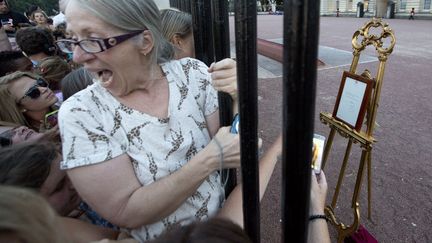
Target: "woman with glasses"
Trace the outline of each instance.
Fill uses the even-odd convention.
[[[141,241],[154,238],[171,225],[206,219],[215,214],[225,197],[218,169],[239,167],[239,135],[229,134],[229,128],[219,128],[217,93],[211,85],[212,81],[206,65],[194,59],[173,60],[173,49],[160,32],[160,16],[157,6],[150,0],[117,1],[113,0],[98,1],[70,0],[66,8],[67,27],[73,39],[56,41],[59,48],[66,53],[73,53],[75,62],[79,63],[95,75],[97,82],[86,89],[76,94],[63,103],[59,113],[59,125],[63,140],[63,157],[62,168],[66,169],[76,189],[87,203],[104,218],[113,223],[129,230],[134,237]]]
[[[0,78],[0,120],[26,126],[36,131],[40,131],[41,127],[45,126],[44,121],[47,114],[55,110],[53,106],[58,100],[53,91],[48,87],[48,83],[43,79],[29,72],[24,72],[18,71]]]

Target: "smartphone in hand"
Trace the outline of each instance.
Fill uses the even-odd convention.
[[[320,174],[321,170],[322,160],[324,147],[325,141],[325,137],[321,135],[317,134],[314,134],[313,141],[313,147],[312,152],[313,150],[312,163],[312,169],[314,170],[315,174]]]
[[[44,123],[45,129],[50,129],[55,126],[57,125],[58,121],[57,116],[58,114],[58,110],[51,112],[46,114],[45,116]]]

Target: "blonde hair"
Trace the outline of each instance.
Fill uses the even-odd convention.
[[[154,47],[150,54],[153,62],[162,63],[174,59],[174,51],[173,46],[161,35],[161,28],[160,13],[156,4],[151,0],[131,0],[125,1],[111,0],[99,1],[75,0],[75,2],[79,3],[80,8],[89,12],[103,21],[112,26],[121,30],[128,31],[144,30],[145,29],[149,30],[152,34]]]
[[[61,81],[65,76],[71,72],[71,68],[69,64],[61,58],[58,56],[53,56],[43,59],[39,64],[37,73],[43,77],[50,85],[51,89],[56,91],[61,89]]]
[[[183,38],[191,34],[192,34],[192,16],[188,13],[180,11],[176,9],[171,8],[169,9],[165,9],[161,11],[162,32],[164,36],[168,41],[172,41],[173,38],[176,34]]]
[[[5,186],[0,186],[0,233],[11,233],[18,237],[21,242],[44,243],[49,242],[55,243],[72,242],[65,237],[64,231],[60,226],[59,218],[54,211],[44,199],[34,192],[27,189],[17,187]]]
[[[23,77],[29,77],[33,79],[37,79],[39,77],[33,73],[27,72],[18,71],[11,74],[4,76],[0,78],[0,120],[2,121],[9,122],[26,126],[30,126],[29,125],[21,111],[19,106],[16,102],[16,98],[10,93],[9,88],[9,84]]]

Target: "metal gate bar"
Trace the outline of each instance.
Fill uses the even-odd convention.
[[[319,16],[320,2],[316,0],[305,0],[301,1],[291,0],[284,0],[284,52],[283,75],[283,132],[282,197],[282,242],[307,242],[307,237],[310,193],[311,159],[312,140],[314,124],[314,119],[317,61],[319,29]]]
[[[208,66],[214,62],[214,48],[213,31],[211,31],[213,28],[211,4],[211,1],[205,0],[191,0],[191,10],[193,22],[193,27],[195,46],[195,52],[196,58],[204,62]]]
[[[246,232],[253,242],[260,242],[260,218],[259,195],[258,160],[258,153],[257,146],[258,142],[257,129],[258,112],[257,105],[257,48],[256,44],[257,32],[256,28],[257,12],[257,8],[256,1],[244,0],[235,0],[235,29],[238,87],[240,119],[241,155],[243,199],[244,227]]]
[[[212,1],[213,5],[214,40],[215,56],[217,62],[225,58],[229,58],[231,54],[230,51],[229,23],[228,8],[228,4],[227,0],[220,0],[216,1]],[[220,122],[221,126],[227,126],[231,125],[232,120],[233,116],[232,100],[229,94],[219,92],[218,96],[219,98],[219,108]],[[237,175],[235,169],[230,169],[226,171],[228,179],[227,183],[225,187],[225,192],[226,198],[232,191],[237,183]]]
[[[184,12],[191,13],[191,7],[190,0],[170,0],[170,6],[178,9]]]

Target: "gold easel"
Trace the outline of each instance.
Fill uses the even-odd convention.
[[[389,27],[387,23],[383,23],[381,19],[373,19],[368,22],[361,28],[355,32],[352,39],[353,53],[353,58],[349,72],[355,74],[356,72],[361,52],[369,45],[373,45],[378,53],[379,65],[377,74],[374,80],[372,92],[368,104],[366,115],[366,129],[363,129],[358,132],[344,123],[337,120],[330,113],[320,112],[320,121],[331,128],[324,151],[322,169],[324,167],[328,157],[336,131],[343,137],[348,139],[348,142],[335,191],[330,205],[325,208],[326,215],[329,216],[331,223],[337,228],[338,234],[338,242],[343,242],[344,238],[355,232],[359,228],[360,214],[358,199],[361,186],[365,163],[367,162],[368,192],[368,217],[370,220],[371,214],[371,159],[372,145],[376,142],[372,135],[373,133],[383,79],[387,58],[392,53],[395,43],[394,33]],[[334,211],[342,182],[349,157],[351,148],[353,143],[359,144],[362,150],[361,157],[351,204],[354,216],[354,222],[350,225],[345,225],[336,218]],[[382,30],[379,36],[370,33],[371,27],[376,28],[380,27]],[[366,69],[361,75],[370,79],[372,79],[370,72]],[[385,38],[390,38],[390,43],[387,48],[383,47]]]

